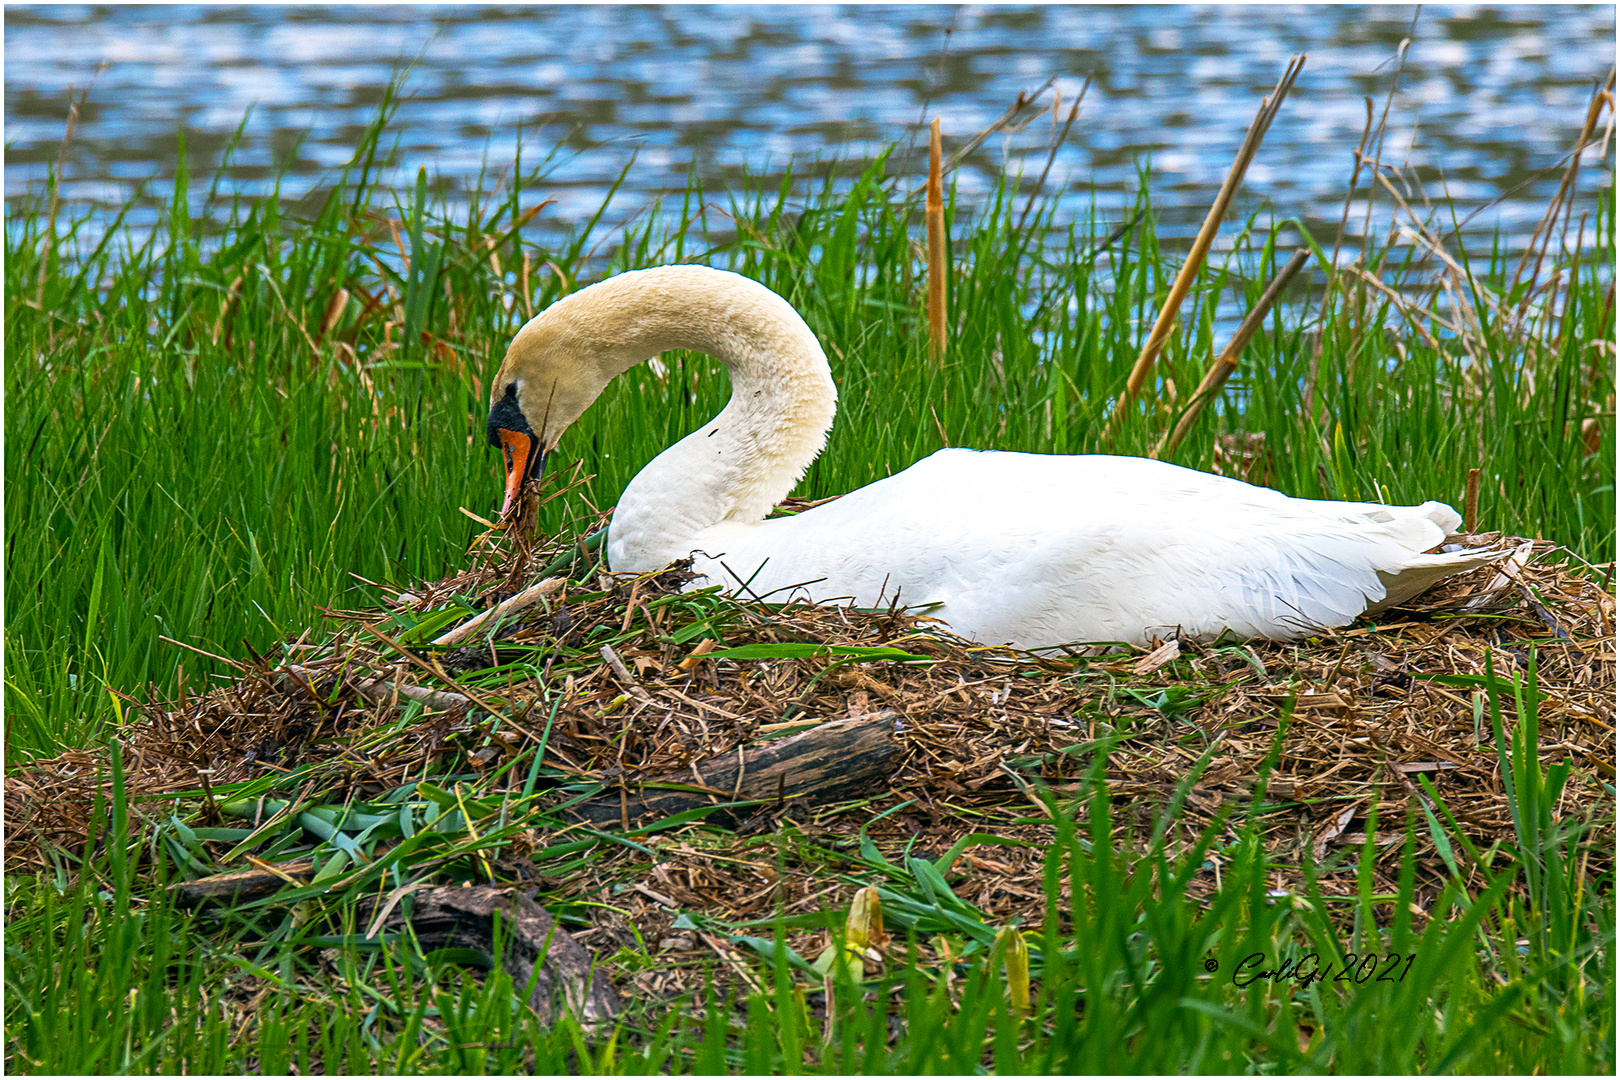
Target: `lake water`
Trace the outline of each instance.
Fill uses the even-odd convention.
[[[1544,212],[1593,90],[1616,61],[1613,6],[1362,7],[1004,6],[811,7],[798,6],[10,7],[5,12],[6,199],[37,193],[59,152],[70,88],[92,87],[67,154],[62,194],[74,204],[120,205],[141,181],[159,179],[143,221],[150,224],[175,166],[176,131],[184,127],[193,174],[210,177],[243,116],[253,109],[228,179],[245,194],[265,194],[279,165],[288,169],[284,192],[295,197],[334,178],[402,62],[408,98],[391,129],[399,141],[392,181],[403,185],[422,164],[458,191],[478,186],[481,169],[504,174],[521,136],[528,161],[561,148],[544,182],[526,194],[559,200],[535,224],[560,236],[594,212],[612,180],[636,157],[609,221],[641,211],[657,193],[683,188],[690,168],[721,184],[817,162],[859,163],[896,139],[915,143],[923,118],[941,116],[949,151],[1053,75],[1065,103],[1091,78],[1080,118],[1057,154],[1049,187],[1063,191],[1063,215],[1083,214],[1094,199],[1107,220],[1133,199],[1140,163],[1152,158],[1152,194],[1168,236],[1195,233],[1258,106],[1295,52],[1310,58],[1250,170],[1236,207],[1303,219],[1328,238],[1337,227],[1368,105],[1380,113],[1398,74],[1382,159],[1410,165],[1432,197],[1448,194],[1472,221],[1471,245],[1499,231],[1516,249]],[[1049,111],[1018,133],[989,138],[959,175],[962,195],[983,193],[1004,164],[1038,175],[1056,128]],[[1613,180],[1608,162],[1589,150],[1581,181],[1586,206]],[[921,175],[927,154],[912,152],[898,167]],[[1349,232],[1358,233],[1365,206],[1355,206]],[[1373,229],[1387,229],[1388,210],[1377,210]],[[1397,48],[1412,40],[1398,71]]]

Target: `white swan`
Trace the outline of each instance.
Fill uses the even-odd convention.
[[[650,571],[691,555],[697,573],[728,588],[785,601],[793,591],[817,601],[849,597],[860,605],[928,605],[958,633],[980,641],[1036,648],[1078,641],[1145,641],[1152,633],[1294,639],[1410,598],[1445,576],[1485,564],[1497,553],[1425,554],[1462,523],[1454,509],[1433,501],[1414,507],[1303,500],[1238,481],[1141,458],[942,450],[897,474],[795,516],[766,520],[821,450],[837,406],[829,365],[813,333],[787,302],[760,284],[733,273],[684,264],[621,274],[561,299],[525,325],[513,339],[493,385],[488,437],[507,452],[506,514],[526,477],[538,476],[545,456],[614,377],[666,349],[688,349],[716,356],[729,368],[733,395],[719,415],[659,455],[630,482],[614,511],[607,540],[608,563],[616,571]]]

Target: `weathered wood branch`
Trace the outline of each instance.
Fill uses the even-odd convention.
[[[608,977],[598,971],[590,953],[556,924],[543,908],[513,887],[423,887],[384,914],[382,929],[398,932],[408,922],[423,950],[457,947],[475,950],[492,966],[499,961],[520,993],[535,979],[527,1003],[545,1023],[553,1019],[558,998],[583,1024],[610,1019],[621,1009]],[[313,872],[313,859],[301,859],[278,865],[279,873],[258,867],[171,885],[178,907],[193,908],[209,902],[248,901],[273,894],[292,879],[306,878]],[[497,912],[502,922],[504,948],[497,959],[494,922]]]
[[[464,695],[447,691],[440,691],[404,683],[390,683],[382,679],[368,678],[357,678],[347,681],[361,696],[380,704],[386,704],[400,698],[417,701],[428,708],[444,711],[469,708],[474,702]],[[278,673],[284,683],[312,688],[320,681],[335,677],[335,672],[289,664]]]
[[[184,908],[193,908],[212,901],[250,901],[274,894],[280,889],[292,883],[289,879],[308,879],[314,872],[314,859],[306,858],[276,864],[280,873],[260,867],[214,875],[196,880],[179,882],[169,887],[178,906]]]
[[[819,804],[858,797],[888,778],[899,765],[904,751],[893,738],[898,714],[887,711],[854,719],[826,722],[792,737],[770,741],[694,764],[687,772],[641,782],[628,781],[563,812],[590,824],[632,823],[650,814],[661,817],[700,807],[738,801],[805,799]],[[706,820],[731,828],[750,815],[745,808],[718,810]]]
[[[424,950],[455,947],[479,951],[492,965],[499,961],[519,993],[535,979],[527,1002],[544,1023],[552,1021],[559,998],[576,1018],[586,1024],[612,1019],[622,1007],[607,976],[597,969],[592,955],[559,926],[543,908],[514,888],[480,886],[431,888],[418,891],[386,920],[384,929],[397,930],[409,924]],[[496,957],[494,919],[500,914],[505,949]],[[407,902],[412,907],[408,916],[403,912]]]
[[[453,628],[431,642],[432,647],[448,646],[459,643],[472,636],[485,626],[495,624],[507,615],[530,606],[562,588],[566,579],[562,577],[551,577],[527,588]]]

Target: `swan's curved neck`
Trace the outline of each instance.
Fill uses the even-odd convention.
[[[679,267],[622,275],[611,282],[637,277],[634,308],[626,312],[621,356],[641,359],[675,347],[711,354],[727,366],[733,390],[727,406],[713,419],[659,455],[630,482],[619,501],[609,534],[609,562],[617,569],[658,568],[689,553],[699,532],[725,522],[759,522],[789,493],[822,448],[836,408],[836,392],[826,357],[811,330],[785,300],[754,282],[725,272]]]

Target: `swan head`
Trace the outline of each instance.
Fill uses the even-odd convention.
[[[514,507],[524,482],[541,477],[546,456],[555,449],[566,430],[586,411],[613,378],[644,356],[625,362],[611,342],[587,331],[596,319],[577,302],[584,294],[576,294],[555,303],[524,326],[511,342],[491,389],[491,408],[487,425],[488,442],[504,451],[506,471],[505,496],[501,513],[504,518]]]
[[[491,387],[488,440],[504,451],[507,470],[503,518],[514,508],[524,481],[540,477],[546,456],[614,378],[652,356],[676,348],[714,355],[728,366],[735,389],[740,377],[752,387],[739,425],[745,437],[766,446],[779,469],[761,471],[786,492],[820,450],[834,414],[837,393],[824,354],[809,327],[784,299],[760,284],[735,273],[696,265],[674,265],[621,273],[561,298],[528,322],[513,339]]]

